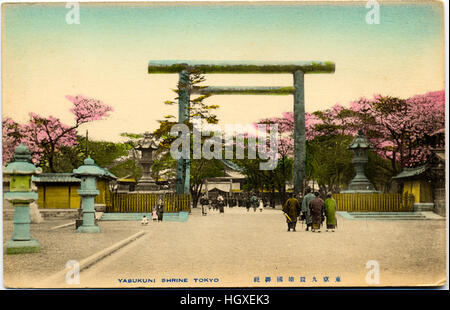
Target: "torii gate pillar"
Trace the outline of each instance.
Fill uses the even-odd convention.
[[[305,160],[306,156],[305,133],[305,111],[304,88],[304,74],[302,70],[298,70],[293,73],[294,85],[294,105],[293,109],[294,113],[294,152],[293,175],[294,191],[296,194],[303,193],[303,181],[305,177]]]
[[[189,89],[190,85],[189,77],[190,73],[186,70],[182,70],[179,74],[178,92],[178,123],[184,123],[189,120],[190,93]],[[176,192],[182,194],[190,194],[190,160],[186,159],[180,158],[177,163],[176,178]]]

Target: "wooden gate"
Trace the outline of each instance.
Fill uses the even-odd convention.
[[[133,213],[148,213],[152,212],[152,208],[157,205],[159,197],[162,198],[164,206],[164,212],[173,213],[184,211],[190,212],[191,208],[191,198],[189,194],[164,194],[162,195],[146,193],[112,193],[110,197],[111,204],[106,207],[106,212]]]

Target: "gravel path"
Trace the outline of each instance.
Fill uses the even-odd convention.
[[[49,233],[42,227],[38,229],[32,228],[33,234],[42,244],[44,249],[51,244],[55,249],[44,250],[42,254],[5,258],[5,276],[11,281],[18,278],[14,275],[23,268],[40,275],[61,268],[67,259],[78,259],[86,255],[101,243],[103,249],[113,242],[142,229],[147,232],[144,236],[82,272],[79,287],[239,287],[360,286],[366,286],[367,262],[375,259],[379,264],[381,286],[402,286],[433,285],[446,278],[446,221],[423,220],[393,221],[379,221],[349,220],[339,217],[339,226],[336,232],[315,233],[302,231],[300,223],[297,227],[297,232],[288,232],[282,213],[278,210],[265,210],[261,213],[247,212],[242,208],[226,208],[224,216],[216,212],[201,217],[200,210],[194,209],[187,223],[168,222],[152,223],[145,228],[134,222],[100,222],[104,234],[92,236],[76,234],[70,229]],[[72,240],[73,246],[61,246],[62,240]],[[204,278],[218,282],[198,282]],[[162,281],[175,278],[175,282]]]
[[[97,234],[84,234],[76,233],[75,229],[75,225],[54,230],[50,228],[74,221],[75,220],[47,220],[39,224],[31,224],[31,236],[39,242],[41,246],[40,253],[14,255],[5,255],[6,251],[5,242],[11,238],[13,227],[12,221],[4,221],[3,226],[3,263],[4,287],[18,287],[25,288],[32,287],[40,281],[51,275],[64,269],[67,261],[72,260],[80,260],[96,253],[128,237],[141,230],[139,223],[126,223],[126,225],[118,225],[112,222],[98,222],[103,233]]]

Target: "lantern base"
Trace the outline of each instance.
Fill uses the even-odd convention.
[[[77,230],[78,233],[100,233],[101,231],[100,227],[95,225],[91,226],[83,226],[83,225],[77,228]]]
[[[34,239],[26,240],[25,241],[13,240],[12,239],[6,242],[6,254],[16,254],[35,253],[39,253],[40,251],[40,245],[38,241]]]

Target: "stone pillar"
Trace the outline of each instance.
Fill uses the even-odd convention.
[[[189,72],[186,70],[184,70],[179,73],[178,94],[179,99],[178,106],[179,123],[183,123],[189,119],[190,92],[189,89],[190,85],[189,76]],[[177,163],[176,186],[176,192],[179,194],[189,194],[190,190],[190,164],[189,160],[184,159],[180,158]]]
[[[38,198],[38,194],[31,190],[31,176],[42,172],[42,168],[36,168],[31,162],[31,154],[28,148],[24,145],[20,143],[15,152],[14,161],[7,165],[3,173],[10,176],[10,191],[4,194],[6,200],[12,204],[14,208],[13,226],[14,225],[12,238],[6,242],[6,254],[36,253],[41,251],[39,242],[30,236],[30,225],[31,221],[30,214],[30,203],[35,202]]]
[[[97,224],[95,222],[95,198],[99,193],[96,186],[96,178],[104,174],[104,171],[95,164],[94,160],[89,157],[84,160],[84,164],[77,169],[73,170],[74,175],[81,178],[81,184],[80,188],[78,192],[81,197],[82,217],[83,222],[81,226],[77,228],[77,232],[82,233],[100,233],[101,231]]]
[[[296,70],[293,75],[294,79],[294,112],[294,155],[293,172],[294,194],[303,194],[303,182],[305,175],[305,111],[304,88],[304,73],[300,70]]]

